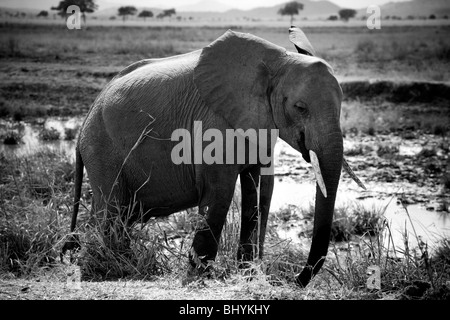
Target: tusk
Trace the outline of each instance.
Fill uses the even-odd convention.
[[[315,152],[311,150],[309,152],[311,163],[313,168],[317,183],[324,197],[327,198],[327,193],[325,184],[323,180],[322,174],[320,168],[318,158]]]
[[[367,190],[363,183],[360,180],[352,170],[349,165],[345,159],[344,157],[343,160],[343,168],[350,176],[362,189]]]

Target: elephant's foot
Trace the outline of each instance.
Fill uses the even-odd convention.
[[[72,234],[70,235],[69,235],[68,239],[64,244],[61,250],[60,257],[61,264],[62,263],[64,263],[64,255],[65,255],[68,250],[70,254],[70,263],[73,263],[74,261],[73,253],[75,253],[81,249],[81,246],[79,238],[77,234]]]
[[[189,253],[189,260],[188,269],[185,277],[182,281],[183,286],[196,281],[201,281],[202,283],[204,279],[211,279],[214,273],[213,267],[206,260],[205,262],[205,257],[199,257],[192,247]]]
[[[185,286],[195,282],[199,284],[204,285],[204,280],[207,279],[211,279],[213,275],[213,269],[210,265],[208,268],[201,268],[189,266],[187,273],[186,271],[186,275],[182,280],[182,285]]]
[[[251,281],[256,278],[259,273],[258,270],[259,266],[258,268],[257,262],[252,260],[248,261],[240,260],[238,266],[238,267],[241,271],[242,276],[248,281]]]
[[[238,249],[237,256],[237,261],[239,261],[239,268],[242,269],[250,268],[256,254],[256,245],[255,245],[250,242],[249,243],[241,244],[240,245]]]

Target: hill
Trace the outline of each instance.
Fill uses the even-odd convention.
[[[249,18],[250,19],[268,19],[272,20],[280,18],[278,11],[284,4],[267,7],[259,7],[248,10],[232,9],[227,5],[220,2],[210,1],[204,0],[196,4],[179,7],[175,7],[178,16],[185,18],[191,17],[202,20],[215,19],[232,20]],[[332,14],[335,14],[339,11],[340,7],[329,1],[322,1],[300,0],[304,5],[304,10],[300,11],[299,18],[313,19],[327,17]],[[112,16],[117,16],[117,10],[121,6],[117,5],[91,14],[100,18],[108,18]],[[156,15],[163,10],[159,8],[137,7],[139,13],[143,9],[152,11]]]
[[[247,10],[232,9],[231,6],[221,1],[209,0],[201,0],[200,2],[190,5],[175,7],[178,16],[185,19],[192,18],[199,20],[208,20],[212,19],[229,20],[276,20],[281,18],[277,11],[286,4],[280,4],[267,7],[259,7]],[[450,16],[450,1],[446,0],[410,0],[412,1],[390,2],[381,6],[381,13],[382,17],[391,16],[396,16],[404,18],[411,16],[416,18],[423,17],[428,17],[433,14],[438,18],[446,16]],[[50,7],[57,4],[58,0],[44,0],[37,2],[33,0],[22,0],[15,2],[12,0],[4,0],[0,9],[0,16],[7,17],[33,17],[41,10],[48,10],[53,16],[56,12],[50,10]],[[326,1],[298,0],[304,4],[304,8],[297,17],[297,19],[306,19],[310,20],[323,19],[336,14],[342,8],[330,1]],[[101,0],[97,1],[99,8],[96,12],[87,15],[103,19],[107,19],[113,16],[117,17],[118,8],[123,5],[129,5],[129,3],[122,4],[120,0],[112,2]],[[160,13],[164,9],[153,7],[136,7],[139,12],[143,10],[149,10],[153,12],[155,16]],[[367,16],[366,7],[357,11],[357,17]]]
[[[241,18],[245,17],[257,19],[275,19],[279,18],[278,10],[285,5],[283,4],[273,6],[269,7],[259,7],[249,10],[245,10],[233,9],[223,13],[223,18],[233,19],[234,18]],[[319,1],[303,0],[299,2],[304,4],[304,9],[300,12],[299,16],[309,18],[307,19],[322,17],[327,17],[331,14],[335,14],[339,11],[340,7],[329,1]]]
[[[224,3],[212,0],[203,0],[199,2],[191,5],[187,5],[181,6],[175,9],[179,12],[224,12],[232,9],[232,7]]]
[[[397,2],[390,2],[386,4],[381,6],[381,13],[382,17],[391,16],[396,16],[400,17],[405,18],[409,16],[416,17],[429,17],[432,13],[437,17],[450,16],[450,1],[446,0],[411,0],[413,1]],[[363,16],[367,15],[366,9],[362,9],[358,11],[358,16]]]

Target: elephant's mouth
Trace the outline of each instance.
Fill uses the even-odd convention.
[[[300,138],[298,141],[299,148],[303,158],[306,162],[310,163],[311,161],[309,154],[309,150],[306,148],[305,141],[305,135],[302,131],[300,134]]]
[[[319,165],[319,161],[316,155],[313,150],[307,150],[305,142],[305,136],[304,132],[300,132],[300,137],[297,142],[298,145],[303,158],[306,162],[312,164],[317,182],[324,196],[326,197],[326,189],[322,177],[321,169]],[[350,167],[344,157],[343,159],[343,168],[349,175],[362,189],[367,190],[366,188]],[[311,155],[312,153],[315,159],[311,162]]]

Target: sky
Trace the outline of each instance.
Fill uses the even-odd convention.
[[[166,8],[173,7],[178,7],[197,3],[205,0],[98,0],[97,2],[102,4],[101,7],[108,7],[126,4],[128,3],[135,6],[156,7]],[[229,6],[239,9],[250,9],[256,7],[271,6],[289,1],[287,0],[210,0],[213,1],[221,2]],[[44,3],[46,7],[49,2],[52,5],[56,5],[60,0],[0,0],[0,6],[15,8],[40,8]],[[357,9],[364,8],[372,4],[379,5],[389,2],[406,1],[404,0],[328,0],[340,6],[340,7]]]
[[[213,1],[221,2],[235,8],[242,9],[250,9],[256,7],[271,6],[289,1],[290,0],[215,0]],[[202,0],[133,0],[129,2],[137,3],[135,5],[140,5],[152,7],[153,6],[175,7],[184,5],[193,4],[200,2]],[[384,4],[388,2],[393,2],[404,1],[406,0],[328,0],[333,2],[341,7],[350,8],[354,8],[358,9],[366,7],[372,4],[375,5],[379,5]],[[105,0],[111,2],[118,1],[123,2],[120,0]],[[302,0],[297,0],[300,2]]]

